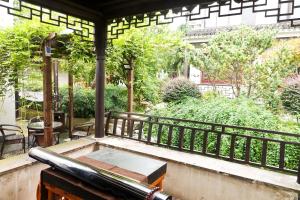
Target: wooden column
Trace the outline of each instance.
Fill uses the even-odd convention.
[[[51,68],[52,68],[51,60],[51,56],[45,56],[45,46],[50,46],[50,42],[45,41],[43,48],[44,56],[43,54],[44,61],[45,67],[44,65],[43,76],[43,101],[44,121],[44,146],[48,147],[52,145],[52,132],[53,134],[52,125],[52,72]]]
[[[17,120],[20,116],[20,103],[19,88],[18,73],[18,69],[15,67],[14,71],[15,75],[14,85],[15,93],[15,116]]]
[[[53,72],[54,88],[54,112],[56,112],[60,109],[59,106],[59,93],[58,72],[59,69],[58,68],[59,63],[58,60],[53,60],[52,64],[53,66]]]
[[[73,125],[74,111],[74,104],[73,87],[73,74],[72,72],[68,72],[68,92],[69,96],[68,111],[68,124],[69,128],[68,130],[69,134],[69,138],[72,138]]]
[[[104,129],[105,128],[104,121],[104,111],[105,113],[104,105],[104,101],[105,79],[105,52],[107,36],[107,25],[106,20],[102,19],[99,19],[95,24],[95,39],[96,57],[97,61],[96,68],[96,96],[95,117],[95,137],[97,138],[101,138],[105,136]]]
[[[134,76],[134,72],[133,68],[130,68],[128,71],[128,78],[127,76],[128,82],[128,87],[127,85],[128,89],[128,112],[133,112],[133,105],[134,97],[133,88]]]
[[[298,170],[297,183],[299,183],[300,185],[300,160],[299,158]]]

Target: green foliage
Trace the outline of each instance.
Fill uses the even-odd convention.
[[[180,78],[182,77],[178,78],[172,79],[168,82],[167,82],[163,89],[162,95],[163,97],[163,101],[165,102],[169,102],[180,101],[188,97],[200,97],[199,89],[198,89],[197,85],[196,85],[187,79],[185,78]]]
[[[126,111],[127,107],[127,91],[125,87],[112,85],[113,84],[107,84],[105,90],[105,110],[108,111]]]
[[[207,97],[206,99],[192,98],[187,98],[186,100],[179,103],[169,103],[167,107],[153,110],[151,115],[170,117],[206,122],[257,128],[259,129],[283,131],[298,133],[300,128],[296,126],[290,126],[291,130],[286,128],[288,127],[285,123],[281,122],[279,118],[263,106],[255,104],[252,100],[245,98],[239,98],[232,100],[222,97]],[[285,164],[287,168],[296,170],[298,166],[300,153],[300,148],[288,145],[285,157]],[[278,166],[279,150],[279,144],[270,142],[268,146],[267,164],[273,166]],[[251,146],[250,160],[253,162],[260,162],[262,153],[262,141],[254,139],[251,141],[252,147]],[[235,145],[235,157],[238,159],[245,159],[245,148],[246,142],[244,137],[237,137]],[[231,137],[224,135],[222,140],[220,152],[224,156],[229,156]],[[216,134],[209,133],[207,146],[208,148],[208,153],[216,153],[216,143],[217,139]],[[203,142],[203,131],[198,131],[195,137],[195,151],[201,151]],[[183,141],[184,148],[189,149],[191,137],[191,130],[186,130]],[[202,129],[207,129],[207,126],[194,123],[183,122],[175,124]],[[174,127],[173,132],[172,145],[178,146],[179,138],[179,130]],[[300,142],[299,139],[270,134],[266,136],[276,139],[282,139],[288,141],[295,141]],[[239,130],[238,134],[246,134],[260,137],[264,137],[264,135],[260,133],[252,131],[247,131]],[[162,142],[167,144],[168,138],[168,128],[162,130]],[[157,131],[157,127],[153,127],[153,131],[154,137],[156,137]],[[161,121],[161,123],[171,123],[167,120]],[[234,130],[227,129],[227,132],[234,132]]]
[[[32,70],[32,68],[38,69],[41,65],[41,56],[36,52],[40,50],[40,47],[43,39],[51,32],[56,32],[60,30],[59,28],[47,25],[34,21],[21,21],[17,23],[12,27],[4,29],[0,31],[0,95],[2,95],[9,89],[13,86],[18,90],[19,85],[18,82],[18,78],[23,79],[28,71]]]
[[[74,99],[74,116],[80,118],[85,118],[94,117],[95,115],[95,90],[89,89],[87,88],[75,87],[73,91],[75,92],[73,93]],[[60,93],[62,100],[62,108],[65,113],[69,112],[68,111],[68,105],[69,99],[68,88],[64,87],[60,89]]]
[[[31,91],[35,92],[42,91],[43,89],[43,75],[41,71],[39,70],[33,70],[35,69],[28,71],[26,77],[22,79],[22,86],[25,91]]]
[[[254,94],[256,94],[256,97],[262,97],[265,101],[268,107],[275,111],[280,110],[281,106],[281,102],[279,88],[282,87],[284,80],[288,77],[294,74],[295,70],[299,64],[299,61],[297,61],[296,52],[289,44],[291,42],[281,42],[274,46],[269,50],[264,53],[261,57],[261,61],[255,64],[255,71],[256,73],[253,79],[256,83],[252,86],[255,86],[256,90]]]
[[[209,43],[198,50],[194,61],[207,76],[214,87],[217,80],[230,80],[234,86],[233,90],[236,97],[244,94],[248,97],[255,98],[261,98],[268,107],[275,111],[279,111],[281,107],[280,93],[278,90],[281,86],[285,78],[293,74],[299,62],[299,55],[300,40],[294,39],[288,41],[278,42],[273,38],[275,31],[266,29],[257,31],[249,27],[242,27],[240,29],[228,32],[222,32],[213,37]]]
[[[155,110],[153,114],[160,116],[171,116],[177,118],[195,120],[206,122],[218,123],[223,124],[257,128],[264,129],[278,130],[279,120],[273,113],[267,110],[262,106],[257,105],[251,100],[245,98],[229,99],[225,97],[209,97],[205,99],[192,98],[188,98],[184,101],[180,102],[170,103],[166,109],[160,110]]]
[[[93,43],[87,41],[83,41],[81,37],[73,34],[67,35],[62,35],[57,39],[59,48],[57,53],[56,51],[57,57],[61,59],[61,64],[63,69],[72,73],[75,77],[78,82],[82,82],[86,86],[92,86],[95,77],[96,59]]]
[[[235,86],[234,92],[236,97],[240,96],[241,92],[241,85],[247,85],[250,89],[254,83],[252,80],[255,69],[252,64],[259,55],[272,45],[274,31],[266,30],[255,30],[249,27],[242,27],[240,29],[228,32],[224,31],[216,35],[210,40],[208,44],[203,46],[203,48],[198,51],[198,55],[195,63],[197,63],[201,70],[205,71],[210,81],[214,84],[216,80],[222,80],[226,79],[230,80]]]
[[[298,75],[297,77],[291,78],[287,82],[287,84],[283,91],[281,95],[281,98],[284,108],[292,114],[298,116],[300,116],[300,76]]]
[[[87,118],[95,116],[95,90],[90,88],[74,87],[74,116],[80,118]],[[110,84],[105,87],[105,110],[108,111],[112,110],[119,111],[125,111],[127,107],[127,92],[124,87],[116,86]],[[63,86],[60,90],[62,101],[62,108],[65,113],[69,112],[68,111],[68,102],[69,98],[68,93],[68,88]]]
[[[62,28],[41,23],[36,20],[29,21],[25,20],[17,20],[13,27],[6,28],[0,31],[0,95],[2,95],[12,86],[19,90],[19,87],[23,84],[31,90],[37,90],[41,88],[39,83],[37,87],[32,83],[27,83],[31,78],[35,79],[36,75],[31,75],[32,71],[37,72],[42,68],[42,56],[40,52],[43,39],[48,36],[49,33],[54,32],[58,33],[57,41],[57,45],[54,51],[54,57],[61,60],[62,66],[67,70],[72,72],[78,80],[83,82],[87,85],[91,85],[95,76],[95,60],[94,47],[92,42],[82,41],[80,37],[72,34],[66,35],[60,35]]]
[[[111,83],[117,84],[121,83],[127,85],[127,73],[129,72],[124,69],[124,64],[129,64],[133,67],[134,73],[134,97],[137,104],[145,101],[153,103],[157,103],[159,99],[160,83],[158,76],[161,71],[165,71],[172,76],[177,76],[182,70],[185,52],[192,48],[190,45],[186,45],[182,40],[183,36],[183,32],[173,32],[169,30],[167,26],[160,26],[158,27],[151,27],[135,29],[131,29],[114,41],[112,46],[108,46],[106,53],[107,57],[106,58],[107,80]]]

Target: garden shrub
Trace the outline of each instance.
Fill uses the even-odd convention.
[[[179,103],[177,102],[169,103],[166,108],[156,109],[151,112],[152,115],[158,116],[171,117],[181,119],[185,119],[206,122],[255,128],[268,130],[287,131],[297,133],[300,129],[287,130],[285,124],[282,123],[278,117],[261,105],[257,105],[254,101],[246,98],[229,99],[224,97],[212,97],[204,99],[194,98],[187,98]],[[298,147],[288,146],[286,152],[285,164],[287,168],[297,170],[300,154],[300,148]],[[270,142],[268,146],[267,164],[273,166],[278,166],[279,152],[279,144]],[[262,141],[254,139],[251,141],[250,158],[251,162],[260,162],[262,153]],[[246,142],[244,137],[237,137],[235,145],[235,157],[238,159],[244,159]],[[224,134],[221,145],[220,154],[224,156],[229,156],[231,137]],[[207,149],[208,153],[216,153],[216,134],[210,133],[209,132],[208,137]],[[195,139],[195,151],[202,151],[203,137],[205,131],[198,130]],[[175,125],[180,125],[202,129],[208,129],[207,125],[198,125],[194,123],[180,122]],[[190,131],[185,131],[183,143],[184,148],[189,149],[191,135]],[[173,131],[172,146],[178,146],[179,140],[179,132],[178,128],[174,128]],[[260,137],[264,137],[264,135],[253,131],[239,131],[239,134],[246,134]],[[168,137],[168,130],[166,129],[162,131],[162,143],[167,143]],[[267,134],[268,137],[287,140],[291,141],[291,138],[287,138],[277,135]],[[155,138],[157,131],[157,127],[153,127],[153,134]],[[161,123],[171,123],[171,121],[165,120],[160,120]],[[229,129],[227,132],[231,132]]]
[[[152,114],[160,116],[165,116],[183,119],[195,120],[199,121],[232,125],[248,127],[253,127],[263,129],[267,129],[278,130],[278,123],[279,119],[271,112],[267,110],[262,106],[255,104],[254,101],[245,98],[229,99],[225,97],[213,97],[206,99],[189,98],[179,103],[169,103],[166,109],[160,109],[152,111]]]
[[[74,116],[80,118],[87,118],[95,116],[95,90],[90,88],[74,87]],[[127,107],[127,91],[125,87],[110,85],[112,84],[108,84],[105,89],[105,110],[108,111],[112,110],[119,111],[125,111]],[[60,91],[62,99],[62,108],[65,113],[69,112],[68,111],[68,101],[69,103],[68,88],[63,86]]]
[[[281,95],[282,104],[287,111],[294,115],[299,116],[300,114],[300,75],[294,78],[290,78],[287,82],[287,84],[283,91]]]
[[[198,89],[196,84],[192,83],[192,82],[185,78],[180,77],[171,80],[168,82],[166,84],[163,89],[162,94],[164,103],[165,102],[169,102],[180,101],[186,98],[187,97],[199,97],[200,95],[199,89]]]
[[[87,118],[94,117],[95,115],[95,90],[87,88],[75,87],[74,88],[73,92],[74,100],[74,117],[83,118]],[[62,100],[62,107],[64,112],[67,113],[68,111],[69,96],[68,95],[68,89],[69,88],[65,87],[60,90],[60,92]]]
[[[107,84],[105,90],[105,110],[108,111],[126,111],[127,107],[127,88],[122,86],[116,86],[111,84]]]

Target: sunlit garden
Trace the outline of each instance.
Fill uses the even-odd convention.
[[[245,26],[229,31],[223,31],[216,34],[206,43],[196,46],[187,42],[186,37],[190,27],[186,24],[181,24],[175,29],[167,25],[128,30],[122,35],[107,46],[105,63],[106,67],[105,111],[124,111],[149,114],[155,116],[194,120],[204,122],[293,133],[300,134],[300,78],[299,74],[300,60],[300,39],[296,38],[281,40],[274,38],[279,30],[272,28],[255,29]],[[85,40],[61,28],[43,24],[37,21],[29,21],[17,19],[12,27],[4,28],[0,31],[1,75],[0,91],[3,98],[13,90],[17,96],[17,123],[24,124],[33,117],[43,116],[43,81],[41,47],[42,40],[50,33],[54,32],[58,34],[55,46],[52,51],[52,57],[59,67],[56,85],[55,110],[64,112],[70,119],[70,96],[72,96],[72,116],[76,122],[92,122],[95,115],[95,53],[93,43]],[[202,72],[212,89],[204,92],[199,90],[199,83],[191,80],[189,72],[191,66]],[[296,170],[298,164],[300,149],[296,148],[287,152],[286,166]],[[231,86],[233,96],[230,99],[217,90],[217,84],[223,81]],[[279,145],[271,147],[274,154],[270,158],[270,163],[278,161]],[[262,149],[258,143],[257,152],[252,155],[254,160],[259,160]],[[216,139],[211,138],[209,146],[215,146]],[[229,147],[225,145],[221,150],[228,153]],[[63,139],[70,137],[66,129]],[[187,135],[184,142],[189,143],[190,139]],[[241,152],[246,144],[240,144]],[[280,139],[289,141],[289,137]]]
[[[286,200],[299,199],[300,188],[300,2],[296,0],[285,1],[259,0],[205,0],[201,1],[163,0],[106,0],[96,1],[66,0],[60,1],[24,0],[0,0],[0,184],[4,185],[0,199],[60,199],[106,199],[143,200],[147,199],[168,200],[224,199],[271,200]]]

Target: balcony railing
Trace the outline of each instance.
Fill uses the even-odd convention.
[[[143,114],[120,112],[111,112],[107,114],[106,134],[135,140],[171,149],[199,154],[238,163],[251,165],[293,174],[298,176],[297,182],[300,183],[300,134],[282,132],[235,126],[195,121],[184,119],[179,119],[147,115]]]

